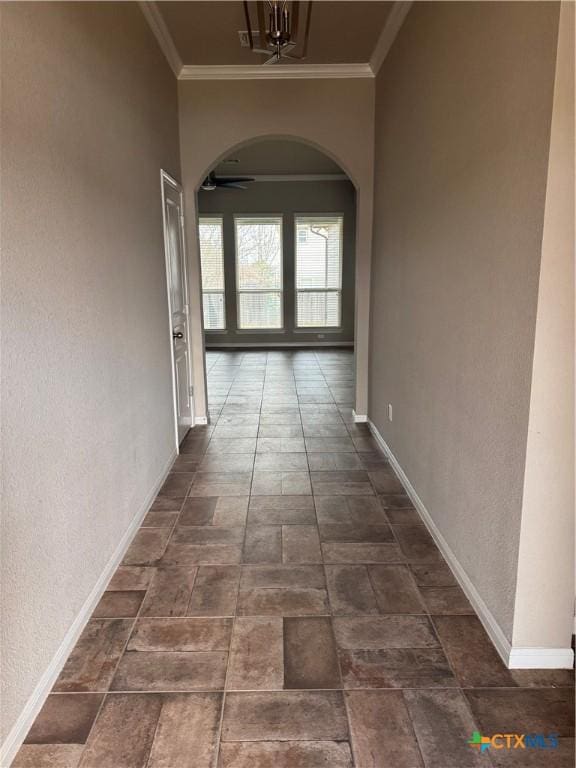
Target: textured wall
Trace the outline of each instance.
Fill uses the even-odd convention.
[[[317,341],[317,333],[295,332],[294,214],[343,213],[342,325],[339,331],[325,329],[323,342],[354,342],[355,264],[355,195],[353,186],[349,181],[329,182],[259,182],[251,184],[244,191],[215,190],[211,192],[200,192],[198,197],[200,213],[224,214],[224,239],[228,326],[226,333],[206,332],[206,343],[254,343],[258,342],[275,343],[307,343]],[[263,213],[283,214],[284,316],[284,328],[282,333],[237,333],[235,285],[235,251],[234,214]]]
[[[173,450],[173,424],[159,173],[161,166],[177,175],[179,162],[176,83],[136,3],[2,3],[2,439],[3,461],[2,535],[2,739],[11,728],[133,518],[152,489]]]
[[[559,5],[552,3],[415,3],[378,76],[376,90],[376,142],[370,386],[370,414],[450,546],[507,637],[511,639],[545,193]],[[387,403],[393,403],[394,422],[387,421]]]
[[[574,198],[574,3],[563,2],[561,8],[542,249],[538,298],[520,543],[513,639],[515,645],[522,647],[570,648],[574,624],[574,356]]]
[[[236,147],[264,137],[299,139],[323,151],[338,162],[355,184],[357,193],[356,246],[356,279],[357,299],[355,313],[356,405],[357,413],[367,413],[367,390],[370,264],[372,235],[374,108],[374,81],[367,79],[337,80],[304,80],[287,80],[179,81],[180,133],[183,183],[186,196],[187,224],[191,279],[199,280],[199,257],[196,236],[196,191],[209,169]],[[201,397],[205,383],[199,378],[204,346],[203,334],[198,329],[201,316],[200,295],[192,292],[190,298],[193,350],[195,368],[196,416],[205,414],[205,405]]]

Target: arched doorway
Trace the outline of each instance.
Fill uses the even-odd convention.
[[[362,420],[367,411],[368,284],[371,232],[371,213],[355,179],[340,159],[314,141],[293,135],[268,134],[240,142],[218,154],[209,165],[195,163],[193,185],[189,176],[184,178],[187,192],[188,236],[190,251],[192,300],[196,289],[198,296],[197,307],[191,306],[194,345],[195,381],[197,412],[202,413],[202,399],[208,415],[204,350],[217,344],[240,347],[277,344],[306,347],[345,347],[354,352],[354,381],[346,384],[357,384],[355,393],[347,392],[346,405],[350,407],[356,420]],[[290,186],[308,191],[298,204],[292,203],[288,216],[283,216],[283,250],[288,259],[283,261],[282,335],[266,328],[263,335],[238,327],[239,312],[235,270],[230,265],[234,258],[234,214],[247,213],[248,200],[265,199],[266,205],[252,205],[252,213],[277,213],[284,206],[274,202],[274,198],[286,198]],[[346,214],[342,223],[342,275],[340,305],[332,298],[333,311],[340,314],[338,326],[309,329],[300,329],[297,314],[298,297],[302,308],[303,293],[299,294],[296,283],[295,214],[337,214],[343,206]],[[228,258],[226,296],[211,299],[221,301],[226,319],[226,334],[216,334],[212,328],[204,332],[205,320],[198,288],[202,281],[200,266],[199,218],[205,215],[218,216],[218,200],[225,200],[227,224],[223,223],[222,239],[227,241]],[[245,190],[228,190],[224,199],[220,190],[202,191],[202,184],[212,172],[218,177],[250,176],[258,179]],[[347,189],[347,204],[342,206],[335,191]],[[321,195],[313,196],[314,184],[319,192],[323,186],[324,201]],[[358,300],[358,284],[361,288],[361,301]],[[207,423],[201,416],[198,423]],[[280,187],[286,192],[278,194]]]

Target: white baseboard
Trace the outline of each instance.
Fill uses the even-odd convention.
[[[508,668],[512,669],[517,668],[572,668],[574,658],[572,649],[538,648],[513,648],[491,612],[466,573],[440,531],[390,448],[372,421],[368,419],[369,428],[393,467],[423,521],[436,543],[452,572],[469,600],[497,651]]]
[[[208,417],[206,416],[196,416],[194,420],[194,425],[196,426],[203,425],[207,425],[208,423]]]
[[[510,653],[508,665],[509,669],[572,669],[574,660],[572,648],[516,647],[512,647]]]
[[[154,485],[124,534],[93,588],[63,639],[57,651],[39,681],[17,720],[0,749],[0,767],[6,768],[10,765],[44,703],[74,646],[85,627],[116,569],[122,560],[124,555],[167,476],[176,458],[175,451],[170,457]]]
[[[353,419],[355,423],[366,423],[368,422],[368,418],[366,414],[357,414],[355,410],[353,409],[352,411]]]
[[[206,342],[206,350],[218,349],[237,348],[269,348],[312,347],[353,347],[355,342],[347,342],[316,341],[312,342],[234,342],[216,343]]]

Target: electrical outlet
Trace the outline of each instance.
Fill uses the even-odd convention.
[[[249,48],[250,46],[248,31],[246,30],[239,30],[238,33],[241,48]],[[260,40],[260,34],[258,30],[253,30],[252,33],[253,42],[255,46],[259,46]]]
[[[317,337],[319,339],[324,339],[325,337],[325,335],[323,334],[318,334]]]
[[[393,408],[392,404],[389,403],[388,406],[388,419],[391,423],[393,420]]]

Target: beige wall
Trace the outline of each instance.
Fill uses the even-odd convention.
[[[415,3],[378,75],[376,90],[376,144],[369,415],[395,455],[435,523],[509,642],[512,632],[544,208],[559,6],[554,3]],[[393,404],[393,422],[387,421],[387,403]]]
[[[357,380],[357,412],[366,413],[367,395],[369,292],[372,227],[373,167],[374,83],[367,79],[351,80],[205,81],[179,81],[180,133],[183,182],[186,196],[187,224],[191,282],[199,283],[199,260],[196,230],[197,220],[195,192],[208,170],[234,147],[267,136],[301,139],[321,149],[339,163],[355,184],[357,190],[356,283],[359,300],[356,304],[355,341]],[[202,376],[203,340],[200,328],[201,314],[200,292],[191,292],[191,316],[193,327],[193,355],[195,371],[195,403],[197,416],[206,414],[205,385]]]
[[[538,299],[520,542],[513,638],[514,646],[523,647],[569,648],[573,631],[574,591],[574,232],[574,3],[564,2],[561,9],[542,250]]]
[[[206,332],[206,345],[223,344],[262,343],[271,344],[352,343],[354,339],[355,271],[355,220],[356,212],[354,187],[349,181],[258,182],[248,185],[245,190],[234,192],[224,189],[198,193],[199,214],[223,215],[227,326],[226,332]],[[234,214],[281,214],[283,223],[283,329],[277,333],[267,331],[262,333],[238,331],[237,324]],[[343,215],[341,325],[339,329],[326,329],[313,332],[295,328],[296,301],[295,296],[295,254],[294,239],[295,215],[306,213],[315,214],[339,213]],[[322,339],[317,339],[320,332]]]
[[[161,166],[176,175],[179,167],[176,83],[136,3],[2,3],[2,440],[3,462],[2,534],[2,740],[7,736],[135,516],[139,512],[174,451],[174,437],[159,176]]]

